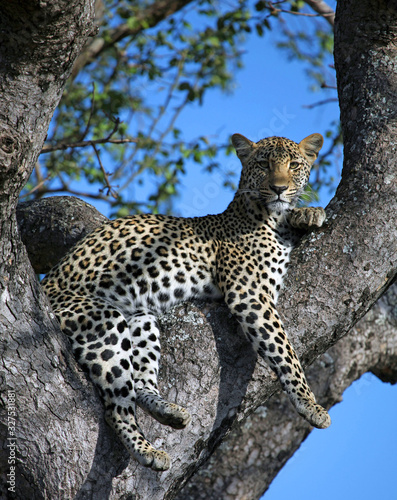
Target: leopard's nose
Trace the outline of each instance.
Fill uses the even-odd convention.
[[[281,195],[284,191],[288,189],[288,186],[282,185],[283,186],[269,185],[270,189],[276,193],[277,195]]]

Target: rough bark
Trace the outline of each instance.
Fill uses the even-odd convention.
[[[21,203],[17,206],[17,220],[22,241],[27,249],[31,264],[37,274],[45,274],[83,237],[92,231],[107,219],[104,215],[100,214],[93,206],[77,198],[68,196],[53,197]]]
[[[90,3],[77,0],[56,0],[48,2],[2,0],[0,4],[0,237],[0,330],[1,334],[0,357],[0,495],[4,499],[14,494],[9,490],[16,482],[18,498],[70,497],[85,478],[80,472],[90,466],[90,459],[95,451],[95,440],[88,437],[97,423],[95,411],[96,397],[75,368],[66,344],[49,312],[48,306],[31,267],[24,247],[19,237],[15,213],[19,192],[28,178],[42,146],[50,120],[74,61],[91,30],[92,7]]]
[[[265,364],[256,359],[224,305],[214,304],[201,306],[181,305],[163,319],[163,354],[160,379],[162,394],[186,406],[193,415],[192,424],[184,431],[171,430],[142,415],[138,416],[147,435],[157,446],[171,452],[173,468],[160,474],[128,462],[128,455],[103,421],[103,412],[91,387],[79,374],[68,353],[69,348],[46,311],[46,302],[36,282],[19,238],[14,212],[18,193],[41,148],[48,122],[72,63],[89,30],[91,14],[82,10],[84,3],[55,1],[20,10],[16,2],[2,2],[0,20],[5,38],[0,45],[0,54],[7,62],[0,76],[0,139],[0,181],[1,307],[0,311],[1,351],[1,437],[7,437],[7,394],[15,392],[17,405],[17,498],[174,498],[191,476],[189,486],[179,494],[179,498],[198,498],[203,484],[213,496],[217,477],[232,497],[240,486],[227,482],[217,454],[212,454],[224,437],[225,450],[238,450],[243,462],[247,452],[251,465],[266,457],[264,466],[275,473],[309,430],[296,414],[280,428],[273,419],[265,426],[269,443],[268,455],[257,441],[249,450],[243,435],[247,428],[246,419],[280,387]],[[310,364],[350,330],[391,283],[396,273],[397,235],[396,148],[391,146],[396,133],[396,46],[395,6],[370,0],[358,2],[344,0],[338,3],[335,55],[345,140],[345,162],[341,186],[327,210],[329,223],[320,231],[307,237],[294,253],[290,271],[279,304],[288,332],[304,365]],[[343,339],[346,364],[336,369],[339,358],[330,354],[323,358],[324,372],[314,388],[327,406],[339,398],[344,384],[367,368],[394,381],[396,328],[383,344],[381,334],[356,333],[352,340]],[[347,352],[353,344],[365,363],[352,366]],[[0,472],[6,480],[8,449],[1,447]],[[245,491],[257,494],[265,489],[267,482],[252,484]],[[329,366],[339,375],[330,381],[325,376]],[[268,403],[268,413],[272,406],[284,408],[282,399]],[[263,414],[263,408],[253,416],[255,426]],[[1,493],[6,497],[5,481]],[[232,438],[240,432],[243,438]]]

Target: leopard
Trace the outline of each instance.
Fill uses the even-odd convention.
[[[60,327],[71,342],[75,358],[97,388],[104,405],[105,419],[134,459],[157,472],[170,468],[171,459],[166,451],[156,449],[145,437],[135,417],[137,405],[156,420],[175,429],[184,429],[191,420],[190,412],[176,403],[167,401],[159,394],[158,381],[161,348],[158,316],[180,302],[197,299],[224,301],[257,354],[264,359],[278,378],[296,411],[314,427],[327,428],[331,422],[328,412],[318,404],[276,309],[276,303],[289,262],[289,254],[305,232],[321,228],[327,216],[322,207],[296,206],[308,182],[311,169],[323,144],[322,134],[313,133],[298,143],[282,137],[270,137],[254,142],[239,134],[234,134],[231,140],[242,166],[240,180],[233,199],[224,212],[219,214],[188,218],[157,214],[130,215],[106,222],[84,238],[47,274],[42,283]]]

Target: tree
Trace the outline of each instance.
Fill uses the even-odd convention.
[[[184,433],[168,430],[149,419],[140,418],[147,434],[174,452],[172,470],[159,474],[128,462],[128,455],[103,421],[103,411],[90,383],[81,375],[53,318],[31,267],[17,227],[16,208],[18,195],[32,170],[45,137],[47,127],[75,58],[92,30],[92,5],[82,0],[56,1],[46,4],[7,2],[1,4],[2,41],[0,51],[2,60],[0,113],[1,287],[1,437],[11,446],[1,448],[2,495],[7,498],[15,480],[16,498],[177,498],[219,498],[218,486],[234,497],[257,497],[310,430],[289,408],[279,395],[267,403],[268,418],[263,420],[265,402],[279,387],[266,366],[256,360],[224,306],[216,304],[182,305],[162,319],[165,337],[161,378],[163,395],[186,406],[194,416],[192,425]],[[279,305],[289,334],[304,365],[320,359],[310,370],[317,383],[314,390],[327,407],[337,401],[347,384],[369,369],[385,380],[396,382],[395,357],[396,330],[390,313],[395,303],[396,245],[396,149],[392,146],[396,131],[395,21],[397,7],[389,2],[343,0],[337,4],[335,56],[345,151],[343,176],[335,197],[327,208],[328,223],[321,231],[307,236],[294,254],[291,268]],[[67,231],[74,201],[68,201],[71,210],[53,220],[48,206],[39,227]],[[238,478],[244,464],[249,479],[234,484],[223,471],[233,469]],[[267,431],[267,446],[253,432],[251,449],[245,447],[250,429]],[[385,330],[374,333],[372,325],[381,315]],[[23,217],[19,220],[29,242],[29,225]],[[265,467],[268,472],[264,478],[254,472]],[[377,301],[368,316],[351,329]],[[76,233],[85,224],[73,222]]]

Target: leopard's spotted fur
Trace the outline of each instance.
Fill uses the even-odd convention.
[[[287,337],[275,307],[277,297],[288,262],[290,250],[299,238],[295,228],[321,227],[326,214],[322,208],[294,208],[308,180],[310,169],[323,143],[321,134],[313,134],[298,144],[285,138],[273,137],[254,143],[236,133],[232,140],[243,166],[239,188],[233,200],[224,213],[189,219],[158,215],[138,215],[107,222],[80,242],[48,275],[43,283],[62,329],[70,338],[76,358],[98,387],[105,404],[107,422],[115,429],[132,456],[144,465],[157,470],[167,470],[171,461],[164,451],[156,450],[144,437],[135,419],[135,403],[162,423],[181,429],[189,423],[191,417],[184,408],[164,400],[158,392],[157,377],[160,354],[160,336],[156,315],[178,302],[196,297],[223,298],[257,352],[264,357],[278,376],[284,390],[299,413],[316,427],[325,428],[331,423],[327,412],[315,402],[315,398],[307,383],[301,366]]]

